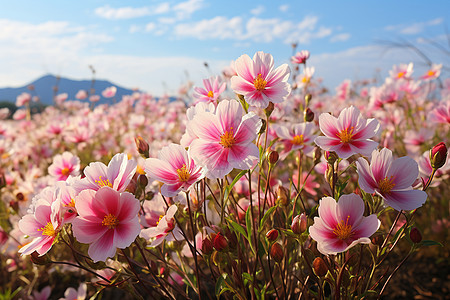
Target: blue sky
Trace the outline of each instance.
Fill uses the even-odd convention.
[[[420,76],[424,67],[422,59],[410,50],[387,47],[382,41],[407,41],[419,47],[436,63],[443,63],[445,67],[450,67],[450,56],[429,43],[429,39],[450,50],[446,32],[450,31],[449,22],[450,0],[425,1],[273,1],[214,1],[210,0],[124,1],[1,1],[0,11],[0,87],[24,85],[46,73],[77,79],[89,79],[91,75],[88,65],[94,65],[98,78],[110,80],[119,85],[130,88],[138,87],[155,95],[165,93],[175,93],[178,87],[188,79],[200,86],[202,79],[221,72],[222,68],[243,54],[253,55],[256,51],[268,52],[274,56],[276,64],[287,63],[292,53],[291,43],[298,43],[298,50],[306,49],[311,52],[310,66],[316,67],[315,77],[321,77],[331,89],[345,79],[361,79],[373,76],[377,68],[382,77],[386,76],[393,64],[415,62],[415,76]],[[210,71],[203,66],[203,62],[208,62]]]

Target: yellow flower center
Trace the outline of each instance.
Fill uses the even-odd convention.
[[[298,135],[294,136],[294,137],[291,142],[293,143],[291,144],[298,145],[302,145],[304,141],[303,135],[301,134],[302,135]]]
[[[159,217],[158,222],[157,220],[156,225],[158,225],[161,220],[164,216],[162,213]]]
[[[230,131],[226,131],[223,135],[220,136],[220,140],[222,140],[218,143],[221,145],[225,148],[231,148],[236,142],[234,135],[234,134],[232,127]]]
[[[109,229],[114,229],[119,223],[119,221],[116,216],[112,214],[109,214],[105,216],[102,222],[102,225],[105,226],[109,227]]]
[[[310,77],[306,76],[304,76],[301,78],[301,82],[304,83],[309,83],[310,81]]]
[[[353,133],[354,127],[351,127],[349,131],[348,128],[343,130],[339,133],[337,135],[343,144],[344,143],[348,143],[352,140],[353,136]]]
[[[40,229],[38,229],[38,231],[42,231],[42,235],[53,236],[57,235],[56,234],[56,231],[55,231],[53,226],[51,222],[48,222],[45,226]]]
[[[430,77],[434,76],[436,72],[432,70],[429,70],[427,73],[428,76]]]
[[[139,165],[137,165],[136,172],[137,173],[143,175],[145,174],[145,171],[143,167]]]
[[[99,175],[99,179],[94,182],[101,187],[107,186],[112,188],[113,187],[109,180],[110,179],[103,180],[101,175],[100,177]]]
[[[257,91],[263,91],[265,88],[267,83],[268,82],[263,79],[261,74],[257,74],[259,75],[254,79],[254,85]]]
[[[397,75],[397,78],[401,78],[405,76],[406,72],[402,71],[403,72],[399,72]]]
[[[213,91],[209,91],[207,95],[209,98],[213,98],[214,96],[214,92]]]
[[[394,188],[395,184],[393,181],[393,176],[389,177],[391,178],[386,177],[378,182],[378,185],[381,193],[385,193],[389,194],[392,189]]]
[[[187,182],[189,180],[190,176],[190,174],[185,164],[182,167],[182,168],[176,170],[177,173],[180,180],[180,181],[185,182]]]
[[[347,216],[347,217],[346,221],[342,220],[338,223],[333,231],[334,234],[341,240],[345,240],[351,237],[354,233],[353,231],[352,233],[352,226],[348,224],[348,223],[350,216]]]
[[[61,169],[61,174],[65,176],[67,176],[71,173],[69,169],[70,168],[65,168]]]

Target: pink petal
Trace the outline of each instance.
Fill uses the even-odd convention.
[[[130,220],[126,222],[121,222],[114,230],[114,243],[116,247],[123,249],[129,246],[136,238],[140,234],[141,229],[137,215],[136,214],[135,218]]]
[[[391,150],[387,149],[388,148],[384,148],[379,152],[375,150],[373,151],[372,156],[371,165],[372,173],[376,182],[378,182],[386,177],[387,173],[388,170],[393,160]]]
[[[337,127],[337,119],[331,115],[327,113],[322,113],[319,117],[319,125],[320,129],[324,135],[328,137],[337,138],[337,134],[340,132]]]
[[[401,157],[394,160],[391,165],[387,174],[388,179],[393,175],[393,182],[395,183],[394,190],[400,190],[411,187],[414,182],[418,177],[419,173],[418,165],[415,160],[409,157],[405,156],[406,157]]]
[[[253,62],[251,58],[248,55],[244,54],[239,57],[235,62],[235,70],[237,74],[245,80],[253,83],[254,77],[252,73],[253,66]],[[235,89],[232,87],[233,91]],[[234,78],[233,76],[232,79]],[[233,86],[233,82],[232,85]]]
[[[113,257],[116,252],[116,248],[113,241],[114,235],[114,230],[109,230],[97,240],[90,245],[88,251],[88,255],[93,259],[94,263],[101,261],[105,261],[109,257]]]
[[[101,224],[101,220],[97,220],[92,217],[88,217],[84,218],[77,216],[72,222],[72,228],[74,235],[79,242],[84,243],[91,243],[97,240],[102,236],[108,231],[108,227]]]
[[[336,213],[339,222],[343,221],[346,222],[348,221],[348,224],[352,226],[358,223],[363,216],[365,207],[364,208],[364,203],[360,196],[353,193],[351,194],[346,194],[341,196],[337,204]]]
[[[337,220],[337,204],[335,200],[331,197],[323,197],[319,202],[319,206],[318,210],[319,216],[324,222],[325,225],[332,229],[336,227],[336,226],[340,220]]]
[[[370,170],[369,163],[363,158],[359,158],[356,162],[358,177],[358,182],[360,187],[364,192],[369,193],[371,194],[375,192],[374,188],[378,187],[378,184],[374,181],[371,169]]]
[[[157,180],[165,183],[172,184],[178,182],[179,178],[176,172],[173,167],[169,162],[154,158],[149,158],[145,160],[144,165],[145,171],[148,176]]]
[[[407,190],[403,191],[392,191],[388,194],[384,194],[383,197],[385,200],[386,204],[399,211],[402,210],[408,210],[406,211],[412,210],[418,208],[424,204],[427,198],[427,194],[423,191],[417,190]]]

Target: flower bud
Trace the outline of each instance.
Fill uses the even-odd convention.
[[[305,106],[308,106],[312,98],[312,95],[309,93],[305,95]]]
[[[285,187],[281,186],[279,186],[277,190],[277,196],[276,203],[282,206],[285,206],[289,204],[289,192]]]
[[[314,151],[313,154],[313,159],[314,165],[316,165],[321,162],[321,157],[322,153],[321,148],[316,146]]]
[[[447,149],[446,145],[442,142],[441,142],[436,145],[430,150],[430,161],[431,165],[434,170],[441,168],[445,163],[447,158]]]
[[[278,237],[278,231],[276,229],[273,229],[269,230],[266,234],[266,238],[271,242],[275,241]]]
[[[371,238],[371,242],[375,245],[380,246],[383,244],[384,240],[384,236],[381,234],[377,234],[379,235],[376,235]]]
[[[138,152],[144,157],[147,158],[149,158],[149,144],[140,136],[139,136],[135,138],[135,141]]]
[[[279,157],[279,153],[278,152],[274,150],[270,150],[270,151],[267,155],[267,157],[269,164],[273,165],[274,164],[278,161]]]
[[[146,175],[140,174],[138,178],[138,181],[140,185],[144,190],[145,188],[148,184],[148,179]]]
[[[220,233],[219,233],[215,236],[213,244],[214,248],[218,251],[221,251],[228,247],[228,242],[224,236]]]
[[[335,161],[339,158],[337,154],[335,152],[325,151],[325,157],[329,165],[330,164],[334,164]]]
[[[274,103],[270,101],[268,105],[264,110],[266,116],[269,117],[272,113],[275,107],[274,108]]]
[[[214,247],[212,242],[209,237],[207,237],[202,241],[202,245],[201,249],[203,253],[204,254],[208,255],[212,253],[214,249],[212,248]]]
[[[296,234],[301,234],[306,231],[307,227],[307,218],[304,212],[302,214],[295,216],[292,222],[291,226],[291,230]]]
[[[306,108],[304,112],[304,118],[305,122],[310,122],[314,121],[315,114],[314,113],[310,108]]]
[[[326,275],[328,271],[328,267],[326,265],[324,261],[321,257],[316,257],[313,263],[312,267],[314,272],[316,276],[321,277],[325,276]]]
[[[276,262],[280,263],[282,260],[284,256],[283,250],[280,244],[279,243],[275,243],[271,246],[270,251],[270,255]]]
[[[266,120],[262,119],[260,119],[262,124],[259,131],[259,134],[263,134],[265,131],[266,130],[267,124]]]
[[[420,232],[417,227],[413,227],[410,232],[410,238],[413,243],[420,243],[422,240],[422,236]]]
[[[32,262],[37,265],[45,265],[49,263],[50,263],[50,260],[48,258],[47,254],[42,255],[42,256],[36,251],[34,251],[30,256]]]

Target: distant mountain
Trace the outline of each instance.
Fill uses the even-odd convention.
[[[24,92],[39,96],[41,103],[48,105],[53,105],[54,86],[58,86],[58,90],[57,94],[64,93],[68,93],[68,100],[75,100],[76,93],[80,90],[86,90],[88,93],[92,84],[92,80],[74,80],[60,77],[58,81],[56,76],[49,74],[21,87],[15,88],[0,88],[0,101],[9,101],[15,103],[17,96]],[[99,103],[112,103],[112,98],[103,98],[100,93],[107,88],[113,86],[117,87],[117,92],[115,97],[118,102],[121,99],[123,95],[132,95],[133,90],[124,88],[105,80],[95,80],[94,86],[95,94],[101,96]],[[34,85],[34,91],[31,92],[27,87],[31,85]]]

